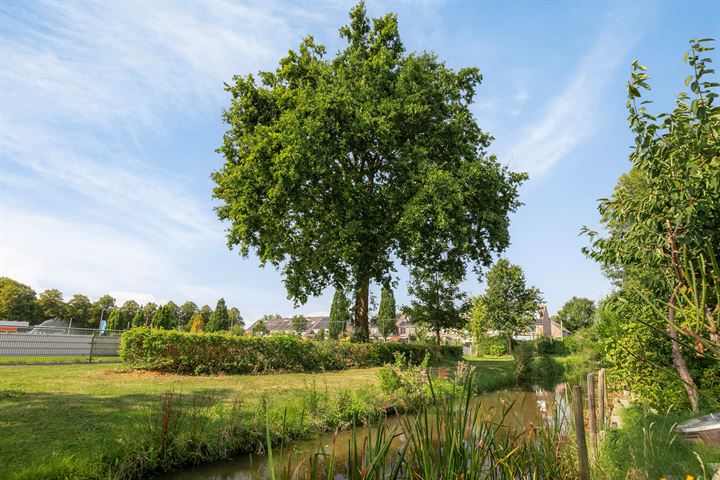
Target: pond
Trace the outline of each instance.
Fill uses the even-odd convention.
[[[485,417],[499,422],[504,411],[509,410],[503,421],[506,426],[524,428],[545,419],[552,421],[558,421],[553,417],[559,414],[569,419],[569,407],[565,394],[566,384],[559,384],[551,392],[537,388],[533,391],[511,390],[503,390],[478,396],[476,400]],[[232,460],[204,464],[181,471],[156,477],[163,480],[264,480],[268,478],[268,460],[264,455],[248,454]],[[277,470],[290,464],[295,465],[323,448],[328,452],[336,445],[335,453],[336,471],[342,471],[347,464],[348,446],[352,435],[350,431],[323,434],[313,440],[287,442],[280,453],[279,447],[273,449],[273,459]],[[401,428],[402,417],[388,417],[383,424],[391,430],[395,427]],[[365,437],[367,430],[363,428],[358,430],[359,442]],[[395,443],[395,447],[400,448],[404,439],[400,436]]]

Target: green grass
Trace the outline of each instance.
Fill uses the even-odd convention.
[[[664,478],[693,478],[712,479],[712,463],[720,463],[720,450],[701,444],[687,441],[673,431],[675,424],[697,415],[687,412],[643,413],[642,407],[636,405],[622,411],[622,428],[609,430],[600,446],[594,478],[606,480],[646,480]]]
[[[304,401],[309,387],[314,385],[317,390],[331,395],[340,390],[376,385],[378,368],[314,374],[283,374],[256,376],[223,376],[193,377],[124,370],[101,365],[69,365],[63,366],[0,367],[0,447],[0,472],[16,472],[26,466],[27,478],[45,478],[50,474],[31,476],[30,472],[52,471],[52,465],[58,465],[58,471],[68,470],[64,464],[71,463],[84,473],[96,470],[98,460],[104,455],[111,455],[125,447],[122,442],[131,441],[132,434],[147,417],[149,410],[156,406],[161,395],[167,392],[196,396],[212,397],[215,403],[229,404],[235,399],[242,401],[239,415],[250,418],[261,403],[279,408],[283,405],[296,406]]]

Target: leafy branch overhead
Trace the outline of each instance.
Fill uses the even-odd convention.
[[[228,222],[227,244],[246,256],[253,250],[262,262],[281,269],[289,297],[300,303],[330,287],[341,287],[355,294],[355,327],[368,332],[368,283],[388,284],[393,276],[395,259],[410,267],[438,271],[457,280],[465,276],[468,261],[478,268],[489,265],[493,254],[509,246],[508,214],[519,206],[517,188],[527,176],[505,170],[487,150],[492,137],[479,128],[470,110],[481,76],[477,68],[450,69],[432,53],[407,53],[400,38],[395,14],[369,20],[362,2],[350,11],[350,24],[339,29],[346,47],[329,59],[325,48],[309,36],[272,71],[235,77],[226,89],[233,97],[223,117],[229,127],[219,150],[227,162],[211,176],[215,183],[214,196],[222,202],[216,211],[220,219]]]

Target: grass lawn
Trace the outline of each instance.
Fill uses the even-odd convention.
[[[139,424],[147,420],[150,410],[158,405],[161,395],[168,392],[190,396],[210,396],[218,403],[230,404],[234,399],[241,399],[241,414],[249,418],[264,404],[276,409],[307,404],[308,392],[320,392],[328,398],[334,398],[338,391],[371,388],[377,385],[379,368],[359,369],[325,373],[303,374],[187,376],[127,370],[114,365],[55,365],[51,366],[0,366],[0,478],[5,478],[3,472],[17,472],[23,467],[26,473],[19,478],[42,478],[70,457],[80,471],[91,468],[104,455],[117,453],[132,439]],[[478,368],[478,377],[485,390],[507,386],[508,375],[512,376],[512,357],[467,359]]]

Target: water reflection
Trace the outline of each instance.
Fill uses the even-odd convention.
[[[566,394],[566,384],[559,384],[551,390],[544,390],[536,386],[533,391],[505,390],[478,396],[474,401],[479,403],[479,408],[486,419],[495,422],[500,422],[511,429],[518,428],[523,429],[537,424],[544,419],[552,423],[568,424],[570,409]],[[269,478],[267,460],[264,455],[244,455],[232,461],[215,462],[158,477],[163,480],[263,480]],[[347,462],[351,433],[347,431],[320,435],[316,440],[288,442],[284,447],[282,453],[278,450],[273,450],[275,464],[278,469],[292,465],[296,465],[321,449],[330,452],[335,444],[335,461],[339,468],[335,471],[342,471]],[[390,417],[384,423],[389,430],[402,427],[400,418]],[[359,441],[367,435],[367,429],[360,429],[358,433]],[[393,445],[399,449],[405,439],[398,437]],[[336,479],[343,478],[336,475]]]

